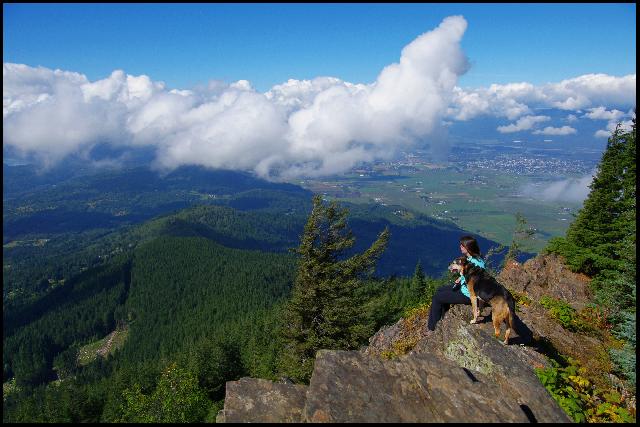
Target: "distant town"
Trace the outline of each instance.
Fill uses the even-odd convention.
[[[537,155],[526,155],[513,153],[479,156],[474,156],[473,160],[462,160],[458,157],[450,155],[446,161],[432,161],[425,152],[417,152],[413,153],[403,153],[400,159],[393,161],[379,161],[365,165],[361,165],[352,169],[347,175],[355,174],[363,176],[404,174],[424,169],[454,168],[457,172],[470,171],[476,171],[484,169],[501,172],[511,175],[538,176],[545,175],[563,177],[570,175],[585,175],[593,171],[597,163],[594,161]]]

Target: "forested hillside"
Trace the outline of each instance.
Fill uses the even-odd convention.
[[[142,166],[119,169],[91,171],[74,163],[68,169],[57,168],[44,174],[31,165],[11,166],[3,164],[3,301],[5,307],[25,303],[86,269],[103,263],[111,257],[128,249],[128,241],[124,247],[121,232],[134,229],[136,225],[157,216],[170,214],[191,205],[228,205],[253,206],[254,210],[278,212],[301,209],[310,204],[311,193],[293,185],[271,183],[240,172],[211,170],[194,167],[183,167],[163,176]]]
[[[103,264],[113,257],[130,250],[140,242],[166,232],[171,235],[207,237],[229,247],[282,252],[296,246],[306,218],[311,210],[311,193],[293,185],[268,183],[243,173],[207,170],[200,168],[182,168],[164,177],[143,168],[124,169],[70,177],[58,171],[45,180],[41,177],[39,186],[22,188],[18,176],[37,177],[34,171],[22,170],[23,166],[10,167],[5,165],[5,175],[14,178],[16,190],[5,184],[6,200],[3,211],[4,244],[3,249],[3,303],[6,311],[29,304],[88,268]],[[400,207],[372,205],[347,205],[351,211],[350,224],[359,237],[354,250],[359,250],[374,239],[379,229],[388,226],[393,236],[378,265],[380,275],[410,275],[419,259],[428,275],[439,275],[452,254],[457,253],[456,239],[465,232],[450,224],[408,211]],[[485,250],[495,246],[494,242],[479,237],[481,247]],[[183,206],[193,206],[194,210],[175,211]],[[106,218],[106,222],[92,220],[95,215]],[[142,225],[154,215],[157,219]]]
[[[553,239],[546,250],[564,256],[568,265],[575,271],[585,273],[592,278],[591,285],[598,304],[606,310],[608,320],[613,326],[612,332],[624,342],[624,348],[609,351],[618,371],[635,389],[636,373],[636,216],[636,124],[634,118],[632,129],[624,132],[619,125],[610,138],[591,186],[591,190],[582,208],[569,228],[565,237]]]
[[[295,258],[290,254],[223,247],[209,237],[192,235],[206,222],[203,217],[229,208],[201,207],[142,226],[136,231],[147,238],[129,253],[120,254],[107,265],[89,269],[23,311],[9,315],[5,326],[4,375],[7,390],[3,413],[5,421],[158,421],[201,420],[217,411],[226,381],[245,375],[274,378],[282,345],[278,332],[281,316],[281,304],[289,294],[295,271]],[[420,272],[418,282],[410,279],[372,280],[367,288],[367,315],[375,328],[398,316],[405,305],[419,297],[426,281]],[[128,328],[127,340],[121,350],[83,367],[77,359],[81,347],[105,336],[120,325]],[[172,373],[173,380],[184,386],[185,399],[195,399],[193,408],[178,402],[161,414],[154,412],[152,402],[159,398],[167,384],[162,380]],[[204,221],[200,225],[186,220],[194,215]]]
[[[212,419],[220,405],[225,382],[246,375],[275,379],[283,346],[280,332],[283,304],[289,295],[294,277],[296,262],[289,250],[299,245],[305,221],[311,209],[311,196],[297,188],[264,186],[251,188],[252,183],[237,179],[235,184],[209,184],[209,190],[217,185],[225,195],[142,223],[72,232],[73,226],[47,234],[22,235],[4,245],[3,375],[5,395],[3,417],[4,421],[171,421]],[[460,229],[393,207],[351,205],[347,221],[356,236],[355,245],[344,254],[348,257],[369,246],[381,230],[388,227],[391,237],[377,267],[376,274],[362,287],[365,318],[372,329],[397,318],[408,304],[422,298],[428,282],[432,288],[438,280],[425,278],[420,262],[426,272],[440,276],[450,255],[456,253]],[[166,393],[167,382],[176,381],[184,387],[184,398],[195,404],[191,407],[178,399],[171,408],[159,413],[152,409]],[[116,330],[125,342],[100,356],[85,353]],[[208,181],[197,172],[186,174],[185,182]],[[15,223],[8,219],[3,226],[10,229]],[[492,242],[480,240],[488,248]]]

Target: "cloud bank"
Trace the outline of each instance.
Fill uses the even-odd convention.
[[[386,66],[371,85],[354,84],[330,77],[322,77],[312,80],[290,80],[264,93],[257,92],[244,80],[229,84],[214,81],[206,88],[190,91],[167,90],[162,82],[152,82],[147,76],[131,76],[118,69],[105,79],[91,82],[82,74],[17,64],[3,63],[3,144],[25,155],[34,155],[46,165],[55,164],[69,154],[85,150],[98,143],[137,147],[152,146],[156,148],[156,166],[169,169],[188,164],[253,171],[266,178],[284,178],[325,175],[344,171],[359,163],[392,156],[396,151],[431,133],[439,126],[459,76],[466,72],[469,66],[460,44],[468,24],[461,15],[445,18],[438,27],[421,35],[402,49],[399,62]]]
[[[501,133],[510,133],[517,132],[530,129],[537,123],[538,123],[550,120],[550,117],[546,116],[526,116],[519,119],[516,123],[505,126],[501,126],[497,127],[497,131]]]
[[[289,80],[263,93],[258,92],[245,79],[230,84],[213,80],[207,86],[186,90],[172,90],[144,75],[132,76],[118,69],[105,79],[90,82],[82,73],[3,63],[3,146],[22,156],[36,159],[45,166],[55,165],[70,154],[89,153],[95,145],[152,149],[155,154],[154,166],[167,170],[189,164],[250,171],[269,179],[287,179],[306,176],[314,177],[343,172],[362,162],[391,158],[400,150],[409,148],[418,141],[436,144],[446,134],[445,123],[468,120],[485,115],[507,119],[507,123],[495,130],[503,134],[522,131],[559,136],[577,133],[574,126],[537,128],[550,117],[532,113],[537,108],[558,108],[568,111],[567,121],[574,122],[580,117],[593,120],[608,120],[607,128],[596,132],[595,136],[609,135],[613,121],[631,118],[632,110],[625,114],[611,106],[625,110],[635,108],[635,74],[621,77],[592,74],[539,86],[524,82],[470,89],[457,87],[458,78],[469,69],[469,62],[461,48],[461,41],[468,25],[462,16],[452,16],[443,20],[438,27],[419,36],[402,49],[398,62],[385,66],[372,84],[351,83],[335,77],[320,77],[310,80]]]
[[[568,126],[563,126],[559,128],[555,127],[546,127],[541,130],[536,130],[532,132],[533,134],[552,135],[560,136],[563,135],[568,135],[577,133],[577,130],[575,128]]]
[[[554,182],[547,184],[542,188],[534,184],[528,184],[521,189],[522,193],[527,196],[540,200],[547,201],[562,202],[581,203],[586,199],[590,192],[590,186],[596,172],[594,172],[579,178],[571,178]]]
[[[591,114],[597,116],[606,110],[604,106],[614,106],[626,108],[634,108],[636,104],[636,74],[619,77],[611,76],[604,74],[588,74],[574,78],[565,80],[558,83],[550,83],[538,86],[525,82],[500,85],[495,83],[487,88],[463,89],[458,87],[454,88],[453,102],[448,109],[448,118],[465,121],[483,115],[502,117],[513,120],[526,114],[531,114],[535,108],[554,108],[571,111],[578,111],[582,109],[593,108]],[[608,115],[616,114],[615,110]]]

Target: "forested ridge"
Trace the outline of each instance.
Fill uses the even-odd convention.
[[[3,299],[3,422],[212,422],[223,403],[225,382],[247,376],[277,380],[284,375],[305,382],[313,362],[309,357],[318,347],[353,348],[366,344],[369,333],[400,318],[409,309],[428,302],[435,289],[449,279],[432,273],[442,269],[456,251],[460,230],[417,215],[410,219],[396,215],[391,207],[349,205],[345,212],[332,204],[275,188],[243,189],[218,203],[190,207],[116,230],[95,230],[80,236],[87,241],[62,256],[47,258],[42,269],[6,271],[13,292],[30,285],[23,295]],[[611,137],[587,201],[565,237],[552,241],[547,250],[563,255],[571,268],[589,275],[599,304],[608,309],[609,320],[625,347],[611,352],[618,374],[635,386],[635,122],[632,132],[616,131]],[[78,363],[79,350],[117,330],[127,330],[125,345],[103,357],[97,355],[90,364]],[[22,251],[32,257],[24,266],[38,266],[38,248],[8,248],[14,261]],[[340,256],[320,262],[303,262],[307,258],[330,253],[331,246]],[[317,221],[325,232],[313,234],[313,211],[324,212]],[[307,305],[319,303],[316,316],[305,316]],[[304,252],[305,236],[319,248]],[[401,274],[388,274],[390,267],[402,265]],[[491,242],[480,240],[481,247],[490,248]],[[42,279],[56,271],[53,282]],[[349,287],[338,286],[345,277]]]
[[[4,333],[3,373],[5,384],[3,420],[7,421],[80,422],[212,420],[221,404],[225,382],[244,375],[275,379],[283,373],[281,357],[284,344],[280,333],[283,305],[290,293],[295,274],[296,257],[287,250],[298,245],[305,217],[301,215],[262,211],[241,211],[228,206],[197,206],[170,215],[166,215],[107,237],[120,248],[104,261],[35,296],[23,304],[10,305],[4,312]],[[427,280],[421,270],[417,277],[370,278],[362,290],[367,305],[363,313],[372,329],[397,319],[407,304],[420,298]],[[79,350],[119,328],[127,328],[126,342],[122,348],[87,365],[78,363]],[[166,400],[166,387],[181,383],[187,400],[193,398],[193,408],[178,398],[171,409],[157,410],[157,402]],[[383,223],[400,230],[399,222],[386,211],[378,216],[379,220],[368,225],[371,234]],[[358,237],[359,246],[369,245],[371,241]],[[425,222],[413,221],[416,227],[425,227]]]
[[[94,224],[90,230],[79,231],[74,228],[84,215],[100,209],[122,211],[134,199],[136,208],[147,216],[156,211],[155,205],[148,206],[127,189],[104,194],[111,204],[93,207],[92,195],[81,190],[87,185],[79,178],[63,181],[75,202],[65,207],[69,228],[43,234],[34,231],[7,242],[3,248],[3,302],[5,314],[23,306],[30,306],[45,294],[88,268],[103,264],[119,254],[130,250],[141,242],[163,234],[206,237],[229,247],[282,252],[296,246],[305,221],[311,209],[311,193],[291,185],[273,186],[241,174],[223,173],[219,171],[204,172],[197,168],[188,168],[164,178],[169,184],[151,175],[160,189],[145,186],[148,196],[169,200],[176,196],[175,187],[186,194],[194,191],[220,197],[190,200],[194,206],[175,212],[170,204],[161,204],[170,211],[138,224],[139,217],[118,216],[125,223],[109,228],[102,224]],[[458,227],[417,214],[399,216],[400,206],[346,205],[351,209],[350,224],[360,237],[354,250],[358,250],[374,238],[379,229],[389,226],[394,236],[378,265],[380,275],[410,275],[418,259],[422,260],[425,272],[438,275],[447,256],[440,249],[456,251],[455,240],[462,231]],[[13,218],[17,216],[27,221],[34,221],[47,211],[29,211],[31,198],[47,193],[44,189],[34,193],[30,190],[21,193],[22,213],[17,215],[17,201],[5,206],[3,226],[5,237],[12,232]],[[104,181],[144,178],[148,175],[136,169],[83,179],[101,188],[105,186]],[[64,202],[63,195],[57,192],[57,197],[51,196],[54,204]],[[493,242],[480,238],[483,247],[492,247]]]

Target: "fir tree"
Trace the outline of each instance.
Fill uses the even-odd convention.
[[[411,298],[412,302],[417,302],[425,299],[426,295],[426,284],[427,284],[424,272],[420,261],[418,261],[411,282],[410,286]]]
[[[636,155],[635,138],[636,126],[634,117],[631,131],[623,131],[619,124],[610,138],[590,188],[591,190],[576,218],[567,231],[566,239],[558,239],[551,241],[550,250],[566,255],[569,264],[577,270],[592,276],[606,270],[620,271],[623,265],[619,255],[620,243],[631,234],[635,235],[635,171]]]
[[[615,326],[612,332],[625,343],[623,349],[611,349],[610,354],[616,370],[635,388],[636,318],[636,144],[636,122],[634,117],[631,130],[625,131],[618,125],[610,138],[590,188],[590,192],[576,218],[567,231],[566,237],[552,239],[546,249],[564,256],[569,266],[592,277],[591,287],[595,294],[596,302],[604,306],[609,312],[608,321]]]
[[[286,348],[281,361],[281,369],[289,376],[300,381],[307,381],[311,374],[316,352],[321,349],[355,349],[372,333],[373,325],[367,317],[363,306],[366,296],[362,288],[364,277],[373,273],[375,263],[386,247],[390,233],[386,228],[366,251],[346,258],[346,252],[355,244],[355,239],[347,225],[348,210],[340,208],[335,201],[326,206],[319,195],[313,198],[313,208],[304,229],[299,247],[293,251],[300,256],[291,298],[285,308],[282,332]]]

